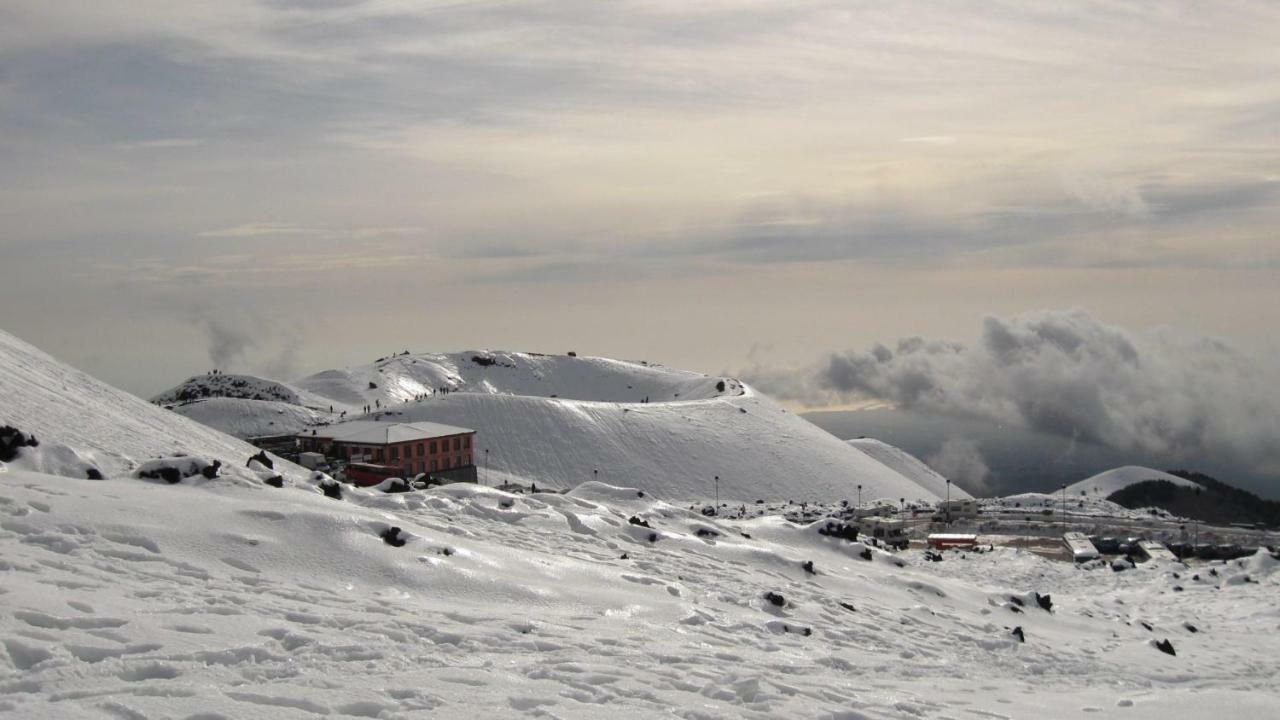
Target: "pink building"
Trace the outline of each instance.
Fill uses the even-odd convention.
[[[321,452],[329,458],[347,461],[347,478],[358,485],[374,485],[389,477],[411,478],[424,473],[433,478],[452,481],[476,481],[474,461],[474,430],[430,422],[402,423],[374,421],[352,421],[315,429],[298,437],[301,451]]]

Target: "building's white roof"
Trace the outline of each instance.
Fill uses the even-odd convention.
[[[386,444],[423,440],[476,432],[471,429],[431,422],[399,423],[375,421],[351,421],[333,425],[326,428],[317,429],[314,437],[322,437],[345,443]]]

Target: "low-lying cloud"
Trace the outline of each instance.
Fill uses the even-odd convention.
[[[1005,319],[989,316],[982,320],[981,340],[975,345],[918,337],[903,338],[891,347],[880,343],[865,351],[837,352],[806,371],[786,373],[759,369],[746,375],[765,391],[815,408],[868,400],[886,401],[906,410],[963,418],[973,417],[1116,448],[1162,455],[1172,461],[1190,461],[1205,454],[1251,464],[1261,472],[1280,472],[1280,401],[1276,370],[1216,339],[1181,335],[1168,330],[1134,333],[1103,323],[1082,310],[1038,312]]]

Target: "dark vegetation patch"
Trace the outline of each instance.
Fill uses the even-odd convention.
[[[1110,495],[1108,499],[1127,508],[1155,507],[1177,516],[1190,518],[1208,523],[1221,524],[1240,522],[1265,525],[1269,527],[1280,527],[1280,501],[1267,500],[1204,474],[1183,470],[1173,470],[1169,473],[1196,483],[1196,487],[1184,487],[1165,480],[1151,480],[1133,484]]]

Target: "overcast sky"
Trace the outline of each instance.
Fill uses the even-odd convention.
[[[1100,322],[1142,333],[1159,326],[1223,340],[1267,368],[1280,354],[1280,5],[1274,2],[685,2],[485,2],[222,0],[218,2],[6,0],[0,7],[0,326],[121,387],[149,395],[210,366],[211,340],[231,368],[285,377],[372,359],[393,350],[531,349],[650,359],[709,372],[804,365],[831,354],[913,335],[978,343],[984,318],[1080,307]]]

